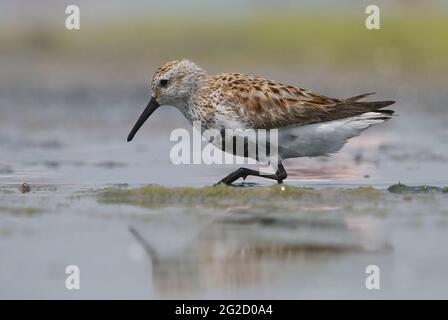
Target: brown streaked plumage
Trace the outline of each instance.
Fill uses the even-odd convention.
[[[332,98],[300,88],[255,76],[236,73],[226,73],[213,76],[191,61],[185,59],[167,63],[156,70],[151,81],[152,99],[128,136],[128,141],[132,140],[135,134],[148,117],[161,105],[172,105],[179,109],[190,122],[200,121],[203,129],[213,128],[220,129],[278,129],[279,135],[278,145],[280,160],[295,157],[327,155],[338,151],[348,139],[359,134],[372,125],[389,119],[394,111],[381,109],[394,103],[394,101],[359,101],[372,93],[363,94],[344,99]],[[234,172],[220,182],[229,184],[239,178],[249,175],[259,175],[252,170],[241,168],[239,172]],[[273,165],[278,169],[275,175],[264,176],[281,182],[286,176],[286,172],[280,162]]]
[[[271,129],[292,126],[297,126],[340,119],[359,115],[371,111],[375,111],[394,103],[393,101],[370,102],[358,102],[359,99],[364,98],[367,94],[347,99],[330,98],[313,92],[257,77],[240,74],[225,74],[214,77],[210,80],[220,83],[217,89],[221,92],[224,101],[249,127],[257,129]]]

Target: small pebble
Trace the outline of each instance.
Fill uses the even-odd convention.
[[[30,185],[26,183],[23,183],[20,188],[21,192],[24,193],[29,193],[31,189]]]

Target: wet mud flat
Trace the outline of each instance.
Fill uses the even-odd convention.
[[[177,187],[113,185],[96,186],[56,185],[31,185],[29,190],[19,185],[5,185],[0,188],[0,253],[3,258],[0,265],[1,298],[136,298],[147,299],[170,298],[415,298],[446,298],[448,258],[441,245],[448,240],[448,191],[443,187],[394,185],[388,189],[369,187],[342,188],[338,187],[303,187],[285,184],[281,185],[250,185],[206,187]],[[81,272],[81,290],[65,289],[65,267],[71,264],[79,265]],[[365,288],[366,270],[367,265],[379,265],[381,272],[381,289],[372,291]]]

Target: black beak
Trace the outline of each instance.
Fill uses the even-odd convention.
[[[130,142],[134,137],[137,132],[144,123],[150,116],[160,105],[153,96],[147,106],[137,121],[129,134],[126,141]]]

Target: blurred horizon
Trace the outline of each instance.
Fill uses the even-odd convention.
[[[364,11],[370,1],[340,1],[336,7],[330,5],[330,1],[306,1],[299,3],[292,1],[275,2],[270,0],[217,3],[209,4],[203,1],[167,1],[160,3],[153,1],[134,1],[124,4],[117,1],[77,1],[81,11],[81,30],[65,30],[65,7],[69,4],[50,0],[30,3],[6,0],[0,6],[0,42],[2,46],[0,62],[8,79],[35,73],[41,80],[73,70],[72,78],[76,78],[77,70],[95,67],[100,72],[110,70],[124,74],[139,73],[144,68],[147,75],[160,64],[174,59],[188,58],[217,72],[225,72],[227,68],[242,68],[243,73],[261,69],[294,72],[298,70],[318,68],[330,72],[340,70],[386,76],[438,78],[448,70],[448,44],[445,39],[448,34],[448,24],[447,3],[440,1],[377,1],[381,11],[381,30],[366,30],[364,23],[366,15]],[[41,77],[44,70],[47,76]]]

